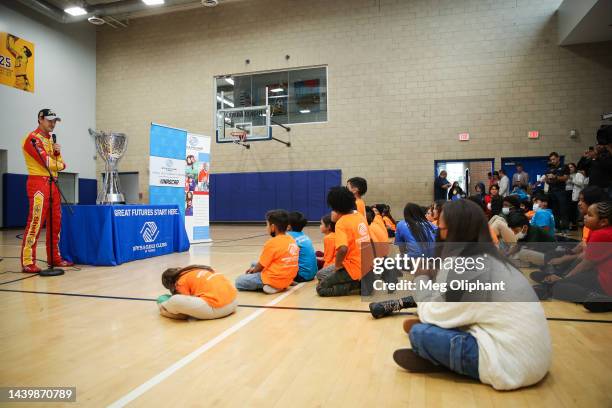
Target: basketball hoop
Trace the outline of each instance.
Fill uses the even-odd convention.
[[[247,138],[247,131],[233,131],[232,130],[231,135],[235,140],[237,142],[245,142]]]

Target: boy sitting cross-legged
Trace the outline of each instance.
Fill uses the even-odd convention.
[[[291,285],[298,272],[299,249],[294,239],[286,234],[288,223],[288,213],[283,210],[271,210],[266,215],[266,228],[272,238],[265,243],[258,262],[236,279],[236,289],[243,291],[253,291],[262,290],[268,294],[273,294],[284,290]]]

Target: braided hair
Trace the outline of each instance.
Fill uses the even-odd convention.
[[[603,201],[595,204],[597,213],[600,220],[603,219],[608,220],[609,225],[612,225],[612,202],[610,201]]]

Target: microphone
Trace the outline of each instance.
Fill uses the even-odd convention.
[[[52,136],[52,139],[54,144],[57,143],[57,137],[55,133],[54,133],[50,136]]]
[[[35,138],[31,138],[30,140],[32,145],[35,147],[37,147],[36,143],[36,139]]]

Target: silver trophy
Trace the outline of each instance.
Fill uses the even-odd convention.
[[[120,190],[119,176],[117,170],[117,165],[127,149],[127,137],[125,134],[112,132],[108,133],[101,131],[99,132],[89,129],[89,133],[95,140],[97,151],[105,163],[102,184],[97,197],[97,204],[114,204],[125,203],[125,199]]]

